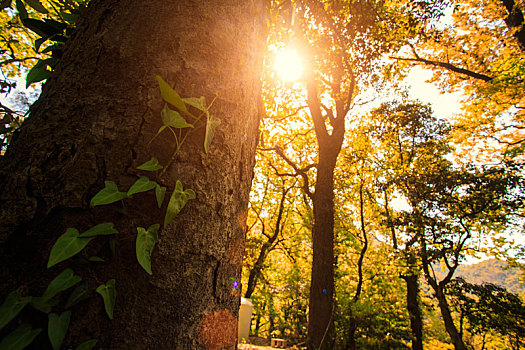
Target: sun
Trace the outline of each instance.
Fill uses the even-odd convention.
[[[304,69],[302,60],[296,50],[292,49],[285,49],[277,53],[275,57],[274,67],[279,76],[284,80],[290,82],[299,80],[301,78]]]

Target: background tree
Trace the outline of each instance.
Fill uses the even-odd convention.
[[[460,317],[460,333],[468,329],[471,334],[478,334],[482,336],[482,349],[485,349],[487,332],[491,330],[495,331],[501,336],[507,336],[509,340],[508,343],[512,349],[519,349],[523,344],[523,337],[525,334],[525,317],[523,301],[516,295],[503,288],[490,283],[484,283],[480,285],[469,283],[461,278],[454,278],[447,287],[447,291],[451,297],[452,302],[455,307],[459,309]],[[467,324],[463,323],[467,320]]]
[[[458,111],[454,123],[456,140],[463,147],[462,157],[468,159],[478,157],[481,161],[496,157],[502,158],[489,150],[495,148],[502,152],[512,149],[519,148],[525,138],[523,133],[524,71],[523,30],[519,23],[523,23],[523,15],[524,5],[522,1],[493,0],[471,0],[458,3],[444,1],[437,15],[428,19],[426,26],[422,27],[418,39],[410,42],[407,52],[398,57],[405,62],[422,64],[434,71],[433,81],[437,82],[446,91],[457,91],[465,96],[462,111]],[[436,23],[447,12],[447,20]],[[425,13],[425,9],[416,9],[417,13]]]

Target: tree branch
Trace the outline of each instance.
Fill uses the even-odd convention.
[[[420,57],[413,58],[395,57],[389,57],[392,59],[404,61],[418,62],[427,65],[439,67],[461,74],[466,75],[472,78],[480,80],[487,82],[492,82],[493,78],[484,74],[474,72],[463,68],[457,67],[452,64],[444,62],[435,61],[424,59]]]

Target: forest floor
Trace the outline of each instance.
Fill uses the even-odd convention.
[[[265,338],[259,337],[250,336],[249,343],[239,343],[238,346],[238,350],[272,350],[279,349],[278,347],[274,347],[270,346],[270,341]],[[289,346],[280,349],[295,350],[302,349],[302,348],[294,346]]]

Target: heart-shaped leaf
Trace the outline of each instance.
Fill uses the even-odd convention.
[[[102,284],[95,290],[102,296],[104,303],[105,309],[107,314],[110,319],[113,319],[113,312],[115,304],[116,299],[116,295],[115,280],[111,278],[106,284]]]
[[[5,350],[3,349],[16,350],[21,350],[28,346],[41,331],[43,329],[32,329],[31,325],[24,323],[19,326],[11,333],[4,337],[0,343],[0,349]]]
[[[92,293],[91,294],[91,290],[86,282],[83,282],[73,290],[73,291],[70,295],[66,303],[65,308],[68,309],[75,305],[79,302],[84,300],[90,297]]]
[[[76,350],[89,350],[93,349],[93,348],[96,344],[98,340],[97,339],[94,339],[84,342],[77,347]]]
[[[6,298],[4,302],[0,307],[0,330],[12,320],[30,301],[32,297],[24,297],[17,291],[12,291]]]
[[[144,176],[142,176],[130,187],[127,193],[128,197],[134,194],[148,191],[156,187],[157,185],[156,181],[151,181],[148,177]]]
[[[164,222],[164,228],[173,221],[173,220],[179,213],[185,205],[189,199],[193,199],[196,198],[195,192],[193,190],[189,189],[183,191],[182,183],[178,180],[177,180],[175,188],[170,198]]]
[[[182,98],[183,102],[200,110],[204,112],[205,112],[209,111],[207,110],[206,101],[204,96],[199,97],[201,98],[192,97],[188,98]]]
[[[27,74],[26,79],[26,88],[30,86],[33,83],[39,82],[45,80],[49,78],[51,74],[51,70],[48,70],[48,66],[44,63],[44,60],[39,60],[31,69]]]
[[[117,232],[119,231],[114,228],[114,224],[110,222],[106,222],[108,223],[104,223],[96,225],[79,235],[79,237],[85,238],[90,237],[94,237],[102,235],[109,235],[119,233]]]
[[[48,10],[37,0],[24,0],[24,2],[36,11],[43,14],[48,14]]]
[[[92,198],[90,203],[91,207],[93,207],[98,205],[102,205],[114,203],[127,197],[127,193],[119,191],[117,185],[112,181],[105,181],[105,187],[101,190]]]
[[[148,274],[152,275],[151,264],[151,255],[154,247],[158,239],[158,232],[160,225],[155,223],[154,225],[150,226],[147,230],[141,227],[136,228],[138,232],[136,240],[136,253],[137,259],[140,264]]]
[[[165,126],[170,126],[176,128],[185,128],[189,127],[193,128],[195,127],[191,124],[187,123],[187,121],[182,117],[180,113],[171,109],[166,104],[161,112],[161,118]]]
[[[52,302],[52,298],[60,292],[68,289],[76,284],[83,279],[79,276],[75,276],[73,270],[68,268],[63,271],[52,280],[47,287],[42,297],[33,297],[31,301],[31,305],[35,308],[45,313],[49,313],[51,309],[56,303]]]
[[[74,228],[68,228],[64,234],[58,238],[52,248],[47,266],[49,268],[60,262],[61,262],[73,256],[82,250],[94,237],[79,237],[79,232]]]
[[[165,197],[166,191],[166,187],[162,186],[161,188],[161,186],[157,184],[155,189],[156,199],[157,200],[158,208],[161,208],[163,202]]]
[[[156,77],[161,91],[162,98],[167,102],[174,106],[183,112],[188,113],[187,109],[183,101],[177,92],[166,83],[161,77],[157,75]]]
[[[221,123],[221,121],[210,115],[209,115],[207,119],[205,137],[204,145],[205,153],[207,154],[212,141],[215,134],[215,130]]]
[[[137,167],[137,169],[141,170],[150,171],[156,171],[162,169],[163,167],[159,162],[157,158],[153,157],[150,160],[144,163]]]
[[[48,327],[48,336],[54,350],[59,350],[66,335],[69,325],[70,321],[71,311],[66,311],[59,316],[55,313],[49,314]]]

